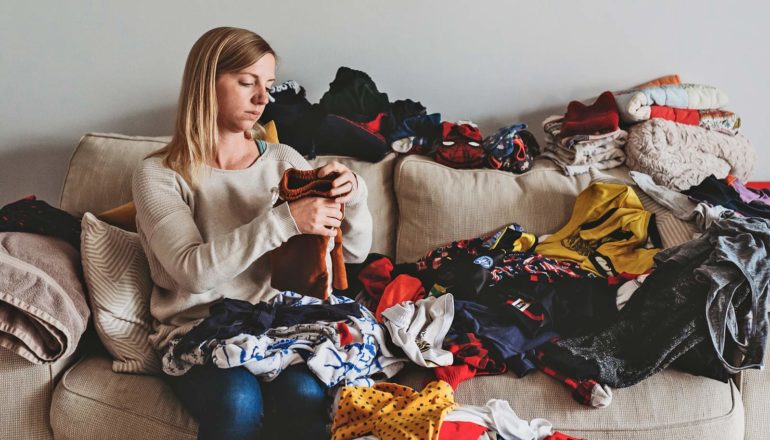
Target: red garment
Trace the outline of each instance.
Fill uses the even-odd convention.
[[[439,433],[439,440],[477,440],[484,433],[488,431],[486,427],[470,422],[444,421],[441,426]]]
[[[540,371],[562,383],[572,390],[572,396],[575,401],[587,406],[592,406],[591,398],[594,387],[599,386],[598,382],[592,379],[587,379],[581,380],[563,375],[554,369],[545,365],[543,361],[543,351],[538,351],[536,356],[537,360],[534,362]]]
[[[386,113],[379,113],[373,120],[366,122],[360,123],[356,123],[359,125],[369,131],[376,134],[383,134],[382,129],[382,120],[389,115]]]
[[[360,271],[358,277],[369,297],[378,303],[386,286],[392,281],[391,276],[394,266],[389,258],[384,257],[372,262]]]
[[[340,336],[340,346],[345,346],[353,342],[353,337],[348,326],[345,322],[339,321],[337,325],[338,332]]]
[[[586,440],[582,438],[573,437],[563,433],[556,431],[551,435],[545,438],[544,440]]]
[[[607,91],[600,95],[592,105],[587,106],[577,101],[570,102],[562,123],[560,135],[566,137],[581,134],[599,134],[612,132],[618,130],[619,117],[614,96],[611,92]]]
[[[754,189],[770,189],[770,182],[747,182],[745,185],[746,187]]]
[[[474,333],[467,333],[445,341],[444,348],[452,353],[454,357],[454,364],[450,366],[442,366],[434,368],[436,378],[448,382],[456,391],[458,384],[477,375],[484,375],[503,374],[508,370],[505,363],[491,356],[488,350]]]
[[[449,122],[442,122],[442,138],[436,141],[440,144],[436,150],[435,157],[436,162],[456,169],[479,168],[483,164],[486,153],[481,146],[482,140],[482,136],[477,126],[469,124],[456,124]]]
[[[626,272],[622,272],[616,275],[610,276],[607,277],[607,281],[608,285],[613,286],[617,285],[618,286],[628,281],[637,279],[643,275],[649,274],[653,271],[651,269],[641,274],[634,274]]]
[[[382,323],[382,312],[387,309],[395,305],[405,301],[416,301],[425,297],[425,291],[420,280],[414,277],[404,274],[399,275],[385,287],[376,310],[375,315],[378,322]]]
[[[434,368],[436,379],[445,381],[450,384],[455,391],[459,385],[459,384],[476,376],[477,369],[467,364],[460,364],[458,365],[441,366]]]
[[[700,121],[700,114],[699,110],[695,109],[677,108],[665,106],[651,105],[650,118],[660,118],[688,125],[699,125]]]

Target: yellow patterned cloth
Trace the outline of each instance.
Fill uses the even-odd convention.
[[[341,440],[354,439],[371,433],[381,439],[412,439],[419,440],[438,439],[442,421],[445,415],[456,407],[451,386],[445,381],[435,381],[430,383],[420,392],[416,392],[411,388],[393,383],[380,383],[370,387],[344,387],[341,391],[340,402],[335,414],[332,429],[332,440]]]
[[[548,258],[576,261],[582,268],[604,276],[612,276],[622,273],[643,274],[653,267],[653,258],[660,249],[654,246],[650,236],[657,236],[657,232],[652,213],[645,210],[634,190],[626,185],[600,182],[592,184],[579,194],[569,221],[563,228],[540,243],[536,248],[536,252]]]

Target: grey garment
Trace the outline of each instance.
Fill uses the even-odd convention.
[[[635,181],[639,188],[661,205],[667,208],[678,218],[685,221],[694,221],[699,231],[704,231],[710,227],[712,223],[720,219],[725,218],[732,217],[734,212],[721,206],[711,206],[705,203],[695,203],[688,196],[661,185],[657,185],[649,175],[638,171],[630,171],[631,178]]]
[[[553,368],[581,379],[581,371],[594,375],[599,382],[617,388],[631,386],[665,368],[703,341],[711,341],[713,357],[730,373],[762,366],[768,330],[768,297],[770,274],[770,220],[758,218],[730,218],[717,221],[699,238],[660,252],[655,258],[656,268],[612,323],[593,333],[559,340],[548,355]],[[738,366],[729,362],[736,349],[745,356]]]
[[[770,288],[770,220],[751,217],[747,218],[734,218],[717,221],[698,239],[690,246],[684,245],[663,251],[655,257],[662,263],[669,260],[684,261],[708,253],[708,258],[695,271],[695,277],[709,280],[705,308],[709,333],[717,356],[727,371],[733,374],[745,369],[762,367],[768,332],[768,292]],[[734,346],[745,356],[739,366],[731,363],[732,354],[725,352],[727,346]],[[736,307],[744,290],[748,295],[746,307]]]

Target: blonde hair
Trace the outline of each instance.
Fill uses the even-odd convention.
[[[218,136],[217,116],[216,81],[218,75],[225,73],[236,72],[253,64],[266,54],[276,55],[270,45],[259,35],[249,30],[230,27],[219,27],[207,31],[195,42],[188,55],[183,75],[173,136],[169,144],[147,157],[165,155],[164,165],[180,174],[187,182],[194,185],[197,171],[203,164],[213,162],[216,151],[216,140]],[[254,139],[263,139],[266,131],[256,123],[250,134]]]

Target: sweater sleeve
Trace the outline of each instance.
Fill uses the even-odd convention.
[[[191,293],[200,293],[208,291],[240,274],[262,255],[280,245],[299,232],[286,204],[279,205],[228,233],[205,242],[194,220],[191,208],[185,199],[192,196],[184,191],[185,183],[176,173],[156,163],[146,161],[135,172],[132,183],[132,190],[137,212],[137,222],[145,235],[149,248],[144,251],[153,254],[163,268],[178,286]]]
[[[345,207],[345,213],[341,227],[343,234],[343,254],[345,262],[350,263],[362,263],[366,258],[371,248],[372,242],[373,224],[372,217],[367,204],[368,188],[364,180],[361,176],[356,174],[358,189],[353,199],[348,202]]]

